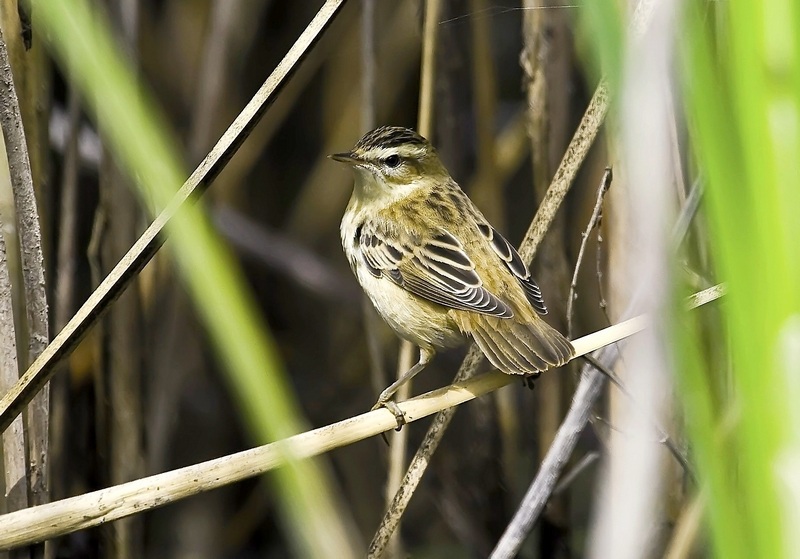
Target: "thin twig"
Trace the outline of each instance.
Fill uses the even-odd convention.
[[[527,534],[540,515],[551,495],[556,482],[576,443],[578,436],[588,422],[591,410],[600,394],[604,384],[604,377],[592,365],[587,365],[582,368],[580,382],[569,411],[534,480],[530,486],[520,507],[495,548],[492,557],[497,558],[513,557]],[[691,295],[687,300],[687,309],[693,309],[720,298],[726,291],[723,283]],[[685,214],[694,214],[697,206],[687,201],[676,221],[673,231],[673,242],[680,242],[687,229],[680,225],[685,222]],[[604,348],[593,356],[599,363],[611,363],[616,360],[618,350],[609,346]],[[639,305],[640,294],[636,294],[632,299],[624,315],[630,316]]]
[[[18,198],[21,192],[32,195],[32,178],[26,142],[7,48],[3,34],[0,29],[0,76],[1,90],[0,115],[7,159],[15,202],[15,210],[20,211]],[[29,505],[29,493],[30,480],[26,452],[23,419],[19,416],[2,436],[3,467],[6,505],[9,511],[26,509]],[[4,236],[0,233],[0,392],[4,392],[17,382],[20,370],[18,360],[11,279]],[[24,213],[16,217],[20,227],[29,216]],[[29,558],[31,553],[27,550],[20,550],[19,559]],[[27,311],[32,310],[27,303],[29,295],[26,281],[25,297]],[[24,249],[23,231],[19,230],[20,247]],[[21,258],[25,261],[24,253]]]
[[[426,470],[430,459],[438,446],[455,412],[455,408],[449,408],[439,412],[434,418],[422,442],[410,463],[401,485],[389,506],[375,535],[368,549],[368,557],[381,557],[393,533],[399,524],[401,518],[414,492]],[[470,348],[456,375],[454,382],[459,382],[471,378],[484,358],[477,346],[473,344]]]
[[[527,534],[543,510],[563,469],[577,442],[578,436],[588,422],[591,410],[601,393],[604,383],[604,377],[592,365],[585,365],[581,371],[581,380],[574,396],[572,405],[535,478],[528,490],[518,510],[492,554],[493,559],[513,557]],[[690,296],[686,301],[688,309],[693,309],[720,298],[725,292],[725,284],[719,284]],[[693,215],[698,206],[687,201],[680,214],[673,229],[673,242],[679,244],[687,229],[680,224],[687,222],[685,216],[689,214]],[[592,356],[600,363],[611,363],[617,358],[618,350],[609,346],[604,348]],[[633,296],[624,316],[630,316],[639,305],[641,294],[637,293]]]
[[[604,198],[606,193],[610,187],[613,179],[612,169],[606,166],[597,194],[595,205],[585,230],[582,234],[581,242],[570,286],[567,304],[567,337],[571,338],[573,334],[573,312],[574,302],[577,298],[576,290],[577,286],[578,276],[589,237],[593,229],[599,225],[601,217]]]
[[[0,32],[0,82],[2,86],[2,96],[0,121],[5,142],[13,194],[19,246],[27,330],[24,338],[27,342],[27,351],[21,353],[19,366],[24,369],[41,354],[49,340],[48,315],[40,224],[26,139],[5,40]],[[26,491],[30,491],[33,504],[40,504],[49,501],[47,470],[49,435],[49,385],[44,385],[40,394],[33,398],[27,409],[27,434],[30,469]]]
[[[99,525],[171,503],[183,498],[256,476],[283,465],[289,455],[295,460],[311,457],[395,428],[396,420],[392,412],[382,408],[253,449],[40,506],[0,516],[0,550],[5,550]],[[517,376],[494,371],[489,373],[430,392],[397,404],[409,423],[447,408],[459,405],[519,380]],[[578,355],[594,351],[639,332],[647,326],[647,318],[639,316],[573,341]]]
[[[569,104],[568,77],[562,73],[564,66],[571,66],[570,42],[563,19],[556,14],[542,9],[548,0],[524,0],[522,19],[522,45],[519,60],[522,71],[531,167],[531,189],[537,202],[544,198],[558,162],[555,158],[564,148],[574,127],[565,108]],[[561,331],[564,327],[566,293],[568,281],[569,267],[566,251],[566,222],[564,212],[548,227],[548,234],[537,252],[538,264],[532,269],[543,292],[547,294],[552,318],[550,323]],[[536,390],[532,404],[536,429],[533,456],[542,456],[555,434],[566,407],[567,377],[561,373],[552,376]],[[504,475],[509,481],[509,502],[519,502],[526,488],[526,481],[520,473],[525,469],[504,460]],[[563,526],[568,510],[567,500],[553,501],[548,511],[550,522]],[[518,441],[513,441],[509,451],[507,442],[503,444],[504,457],[520,453]],[[525,414],[518,411],[511,417],[518,425],[525,422]]]
[[[81,103],[80,96],[75,88],[70,88],[67,99],[68,126],[65,140],[61,186],[61,197],[59,207],[57,252],[55,282],[54,325],[57,330],[64,327],[72,313],[75,302],[75,284],[77,256],[76,243],[77,236],[78,194],[80,164],[79,143],[78,139],[80,127]]]
[[[375,16],[376,4],[375,0],[362,0],[361,28],[361,68],[362,72],[361,87],[361,129],[365,132],[374,128],[376,123],[375,83],[376,77],[375,28]],[[376,394],[388,385],[383,365],[383,354],[379,336],[379,321],[376,311],[366,296],[362,292],[361,297],[362,316],[369,359],[370,378]],[[393,476],[392,472],[393,456],[390,456],[386,487],[391,487]],[[405,451],[405,444],[403,440],[398,439],[398,445],[403,447],[403,455]]]
[[[376,8],[377,0],[362,0],[361,27],[361,68],[362,72],[361,85],[361,128],[364,133],[375,128],[377,119],[376,92],[376,79],[377,63],[375,30]],[[382,322],[374,307],[366,295],[362,291],[360,295],[364,335],[366,340],[369,359],[370,380],[375,394],[379,394],[390,383],[384,367],[384,353],[380,338],[380,330]]]
[[[609,316],[607,310],[607,301],[605,297],[605,289],[603,283],[603,265],[602,250],[603,244],[602,221],[598,226],[596,256],[596,272],[598,295],[598,305],[605,317],[607,322],[610,322]]]
[[[514,557],[528,533],[548,501],[580,435],[588,421],[592,407],[601,393],[606,378],[594,368],[587,364],[581,370],[581,380],[575,393],[572,404],[554,439],[552,444],[540,466],[538,474],[528,489],[522,502],[491,555],[493,559]],[[613,362],[619,353],[615,346],[608,346],[599,351],[596,358],[602,362]]]
[[[296,68],[342,7],[344,0],[327,0],[276,68],[210,152],[184,184],[169,205],[163,210],[52,342],[32,364],[14,387],[5,394],[0,402],[0,431],[4,431],[54,373],[56,363],[70,353],[99,316],[130,283],[163,243],[164,227],[186,202],[198,197],[225,166],[280,91]]]

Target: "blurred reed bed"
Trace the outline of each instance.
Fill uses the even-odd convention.
[[[366,128],[379,124],[415,126],[429,102],[426,127],[453,175],[508,238],[518,244],[542,201],[602,75],[612,93],[609,124],[581,165],[579,175],[535,254],[534,270],[551,310],[551,322],[575,338],[619,320],[629,307],[639,278],[634,241],[642,238],[632,201],[646,188],[631,161],[639,123],[658,113],[666,147],[656,168],[664,202],[650,218],[660,228],[653,269],[666,270],[648,309],[682,308],[677,297],[729,281],[726,303],[671,317],[655,331],[652,369],[630,354],[613,369],[633,395],[610,385],[571,454],[561,484],[519,550],[518,557],[545,558],[604,554],[602,522],[591,515],[609,500],[633,490],[615,476],[651,388],[657,427],[689,458],[690,470],[676,461],[660,437],[642,437],[652,502],[625,504],[624,514],[646,511],[644,536],[627,538],[626,556],[790,556],[795,423],[791,413],[793,326],[797,300],[792,211],[797,71],[790,3],[775,2],[775,9],[704,3],[671,14],[656,9],[654,25],[621,12],[616,2],[592,2],[575,6],[528,0],[512,9],[487,0],[348,1],[196,207],[200,228],[171,232],[172,237],[52,378],[50,500],[78,494],[216,457],[310,426],[321,426],[365,411],[395,370],[399,343],[380,321],[371,320],[339,247],[338,223],[350,192],[352,177],[325,156],[350,146]],[[30,51],[16,0],[0,11],[23,120],[44,241],[44,270],[53,332],[57,333],[168,201],[160,189],[139,192],[135,182],[175,189],[205,157],[324,3],[267,0],[110,0],[91,3],[97,39],[108,21],[124,58],[106,57],[107,76],[90,75],[54,2],[42,2],[40,23],[34,15]],[[215,557],[326,556],[323,533],[302,525],[305,514],[342,536],[341,556],[363,554],[387,507],[385,492],[390,450],[378,438],[330,451],[317,482],[290,467],[270,485],[248,480],[103,527],[54,540],[43,551],[50,556]],[[513,383],[456,414],[405,512],[391,557],[489,557],[550,448],[576,385],[575,366],[541,377],[532,393]],[[660,96],[641,117],[624,100],[649,84],[635,63],[668,48]],[[466,350],[445,353],[415,381],[414,394],[448,384]],[[431,101],[421,101],[424,29],[433,28]],[[286,397],[262,384],[268,368],[286,372]],[[97,85],[115,82],[133,97],[106,100]],[[409,455],[420,445],[425,422],[406,427]],[[20,246],[14,231],[6,230],[15,215],[0,207],[7,247]],[[664,385],[647,385],[637,393],[637,376],[661,370]],[[138,129],[157,123],[157,139],[134,146]],[[613,164],[614,180],[605,196],[597,194],[606,167]],[[222,315],[238,307],[246,311],[226,332]],[[391,460],[396,476],[411,458],[400,449]],[[250,367],[257,375],[230,383],[230,372]],[[44,55],[45,27],[58,65]],[[241,267],[241,285],[219,283]],[[198,249],[203,239],[219,251],[213,258]],[[24,297],[14,302],[19,333]],[[678,43],[674,25],[687,30],[689,40]],[[246,324],[269,325],[250,337]],[[764,23],[750,36],[747,21]],[[284,420],[270,414],[286,406]]]

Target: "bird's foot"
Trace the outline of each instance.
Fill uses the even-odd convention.
[[[523,376],[523,384],[530,390],[534,390],[535,386],[535,381],[541,376],[542,372],[537,372],[532,374]]]
[[[384,407],[393,414],[397,423],[396,431],[400,431],[405,424],[407,423],[405,415],[396,403],[391,400],[383,401],[379,400],[371,409],[371,411]]]

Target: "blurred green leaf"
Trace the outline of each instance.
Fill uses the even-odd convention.
[[[598,81],[602,75],[608,80],[612,94],[619,91],[624,53],[625,35],[625,23],[620,3],[613,0],[597,0],[583,2],[578,12],[580,16],[579,24],[583,35],[589,39],[590,48],[582,49]]]
[[[798,312],[798,220],[795,213],[800,204],[798,162],[800,133],[800,59],[797,40],[798,8],[794,2],[778,1],[766,3],[734,2],[715,5],[720,14],[703,13],[700,5],[689,2],[684,22],[689,35],[683,54],[689,122],[698,163],[707,179],[706,202],[710,225],[710,241],[719,275],[731,288],[721,309],[732,363],[732,396],[726,404],[738,412],[733,434],[720,443],[720,414],[711,414],[713,391],[713,377],[723,372],[707,368],[708,361],[685,340],[683,348],[694,355],[681,372],[689,427],[701,473],[711,489],[710,515],[716,549],[721,557],[788,557],[787,510],[783,509],[781,495],[786,489],[776,475],[781,457],[799,442],[791,438],[790,408],[797,405],[786,397],[791,394],[787,363],[780,362],[782,331]],[[694,422],[714,422],[716,429]]]

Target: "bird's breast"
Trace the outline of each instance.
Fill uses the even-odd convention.
[[[422,347],[454,347],[463,341],[463,337],[445,307],[425,300],[412,294],[386,277],[375,277],[366,266],[360,252],[358,231],[363,225],[357,215],[346,214],[341,224],[341,237],[344,251],[349,261],[357,280],[379,314],[398,335]]]

